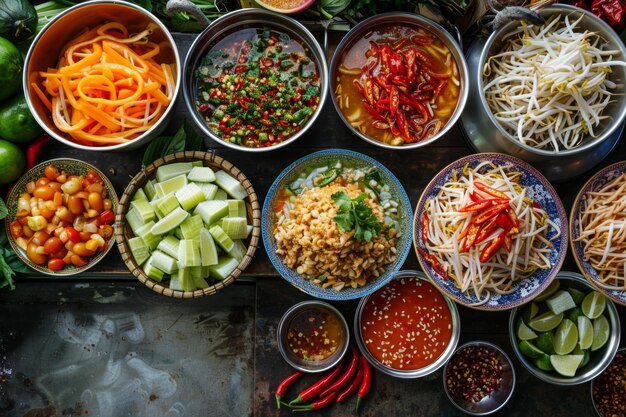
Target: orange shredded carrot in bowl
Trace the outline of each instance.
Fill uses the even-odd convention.
[[[94,146],[105,146],[125,143],[139,136],[149,129],[158,121],[172,101],[175,89],[175,66],[171,64],[159,64],[153,59],[159,54],[160,48],[158,44],[149,41],[150,28],[136,34],[129,34],[128,29],[120,23],[108,22],[80,34],[64,46],[57,67],[39,73],[42,80],[40,84],[33,83],[32,87],[42,102],[51,112],[55,126],[79,143]]]

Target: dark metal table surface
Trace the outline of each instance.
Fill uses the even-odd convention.
[[[92,271],[63,280],[37,276],[18,282],[18,290],[0,295],[0,416],[131,416],[135,417],[266,416],[291,415],[287,410],[278,411],[272,394],[281,379],[291,372],[276,348],[275,330],[280,317],[292,304],[310,298],[277,276],[261,246],[250,266],[237,283],[216,295],[200,300],[174,300],[152,293],[130,276],[115,249]],[[209,143],[210,148],[240,168],[250,178],[261,201],[276,175],[293,160],[320,149],[345,148],[362,152],[385,164],[402,182],[414,206],[428,181],[446,165],[471,152],[459,125],[432,146],[410,151],[390,151],[370,145],[353,136],[340,120],[329,100],[316,124],[294,144],[274,152],[252,155]],[[460,307],[462,330],[460,343],[481,338],[498,344],[512,357],[519,382],[512,400],[497,416],[594,416],[589,383],[573,387],[558,387],[542,382],[528,373],[514,357],[508,337],[508,312],[487,313]],[[376,372],[373,388],[362,409],[362,416],[462,416],[445,397],[440,371],[420,380],[398,380]],[[131,177],[139,171],[144,149],[121,153],[86,153],[55,142],[49,145],[40,160],[70,156],[93,164],[108,174],[120,196]],[[626,141],[622,140],[602,164],[586,174],[555,186],[568,212],[579,188],[591,174],[602,167],[626,157]],[[328,416],[348,416],[353,414],[353,401],[317,414]],[[351,323],[357,302],[334,303]],[[187,113],[179,96],[176,116],[168,129],[172,133]],[[194,36],[175,35],[181,54],[185,54]],[[419,269],[415,253],[411,253],[402,269]],[[578,271],[573,258],[568,253],[563,270]],[[626,308],[618,307],[624,333]],[[332,45],[342,34],[331,34]]]

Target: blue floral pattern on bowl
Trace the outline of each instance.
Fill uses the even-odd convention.
[[[270,188],[264,202],[261,221],[263,243],[269,258],[275,268],[285,280],[304,292],[314,297],[329,300],[346,300],[359,298],[368,295],[386,284],[402,266],[410,250],[412,237],[411,220],[412,207],[405,191],[398,179],[383,165],[377,161],[367,156],[357,152],[338,149],[330,149],[313,153],[297,160],[291,164],[281,172]],[[401,233],[396,242],[397,256],[395,261],[386,266],[384,273],[377,278],[370,278],[364,287],[352,288],[347,286],[340,291],[330,288],[324,289],[305,278],[286,265],[281,256],[276,253],[277,246],[273,234],[274,225],[276,220],[273,209],[279,196],[279,191],[290,183],[309,166],[318,166],[330,161],[348,162],[356,166],[370,167],[374,166],[379,169],[385,180],[385,184],[389,184],[392,197],[398,203],[398,229]]]
[[[579,219],[579,214],[584,206],[583,196],[588,192],[601,188],[605,184],[626,171],[626,161],[622,161],[604,168],[589,179],[579,192],[574,202],[570,216],[570,242],[575,260],[586,279],[599,291],[616,303],[626,306],[626,290],[612,290],[605,288],[601,281],[598,271],[593,268],[589,262],[584,260],[583,242],[575,242],[580,236],[579,230],[580,226]]]
[[[491,311],[507,310],[523,304],[531,300],[542,292],[554,278],[559,271],[565,258],[567,247],[567,216],[558,195],[547,179],[529,164],[511,156],[497,153],[479,153],[462,158],[449,165],[439,172],[427,186],[419,200],[414,217],[414,244],[419,262],[429,278],[442,292],[460,304],[477,309]],[[545,270],[537,270],[528,278],[515,281],[513,285],[513,292],[506,294],[492,294],[487,302],[479,305],[479,301],[475,294],[469,292],[463,293],[456,285],[453,279],[446,280],[437,273],[417,250],[418,247],[425,250],[421,237],[422,216],[426,200],[436,196],[441,186],[451,179],[452,170],[462,170],[467,163],[472,168],[485,161],[490,161],[497,165],[513,164],[522,175],[521,184],[527,187],[529,196],[539,203],[546,211],[551,219],[561,230],[560,236],[555,237],[554,229],[547,234],[548,239],[552,239],[553,247],[549,258],[552,268]]]

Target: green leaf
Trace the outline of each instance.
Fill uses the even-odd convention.
[[[369,186],[369,181],[374,180],[380,184],[382,185],[384,181],[384,179],[381,172],[378,168],[375,168],[371,170],[364,176],[365,183]]]
[[[351,210],[352,206],[352,204],[351,200],[348,195],[344,192],[337,192],[333,194],[332,193],[331,198],[339,208],[340,212],[345,211]]]
[[[349,212],[345,213],[337,214],[333,219],[340,229],[345,233],[346,233],[352,230],[354,225],[354,217]]]
[[[4,219],[8,214],[8,210],[5,203],[1,197],[0,200],[0,220]]]
[[[356,198],[350,199],[346,193],[338,192],[331,195],[331,198],[339,208],[338,214],[333,219],[340,229],[345,233],[349,232],[354,228],[355,230],[354,239],[368,241],[377,236],[382,228],[382,224],[373,214],[373,210],[364,202],[368,195],[364,193],[359,194]]]
[[[5,288],[3,287],[9,286],[11,290],[14,290],[15,288],[13,277],[15,273],[11,267],[7,263],[3,257],[0,257],[0,288]]]
[[[31,272],[31,270],[15,253],[12,248],[4,248],[3,252],[4,259],[14,272],[26,274]]]
[[[203,140],[202,136],[198,135],[192,126],[185,120],[183,123],[183,126],[186,136],[185,150],[193,151],[197,151],[202,150]]]

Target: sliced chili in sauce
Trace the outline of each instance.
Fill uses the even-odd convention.
[[[327,311],[311,309],[300,313],[293,318],[289,325],[287,335],[287,344],[289,349],[292,354],[303,359],[311,361],[321,361],[332,355],[338,348],[341,344],[344,337],[343,330],[340,322],[336,316]]]
[[[380,363],[393,369],[411,370],[423,368],[436,360],[444,351],[448,345],[452,334],[452,317],[448,305],[440,293],[429,283],[415,277],[396,279],[371,295],[364,307],[361,319],[361,330],[363,339],[368,350]]]

